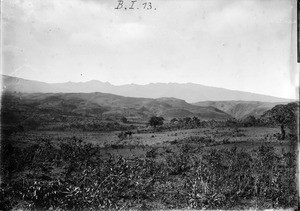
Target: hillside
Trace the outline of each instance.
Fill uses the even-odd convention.
[[[202,102],[194,103],[194,105],[203,106],[212,106],[221,110],[225,112],[238,119],[242,119],[247,117],[250,116],[259,117],[262,115],[268,110],[279,104],[287,104],[287,102],[268,102],[248,101],[206,101]]]
[[[42,125],[47,128],[49,125],[76,124],[83,122],[82,124],[94,124],[95,122],[112,121],[120,122],[123,116],[132,121],[146,122],[152,115],[162,116],[166,119],[177,117],[197,116],[203,120],[213,119],[218,120],[225,120],[233,117],[218,109],[211,107],[206,107],[191,105],[182,100],[176,99],[162,99],[140,98],[125,97],[111,94],[97,93],[12,93],[4,92],[2,98],[2,120],[5,125],[17,125],[27,126]]]
[[[76,82],[58,83],[47,83],[29,80],[8,76],[2,75],[3,82],[2,86],[2,90],[6,91],[32,93],[38,92],[43,93],[87,93],[96,92],[109,93],[129,97],[159,98],[164,97],[171,97],[181,99],[191,103],[202,101],[227,101],[235,100],[252,101],[275,102],[286,102],[290,100],[271,96],[239,91],[230,90],[221,88],[211,87],[198,84],[188,83],[181,84],[179,83],[153,83],[145,85],[140,85],[132,84],[116,86],[107,82],[105,83],[93,80],[91,81],[74,83]]]

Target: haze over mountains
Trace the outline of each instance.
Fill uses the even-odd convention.
[[[171,97],[181,99],[191,103],[195,103],[201,101],[251,101],[274,102],[287,102],[291,100],[271,96],[252,93],[240,91],[236,91],[222,88],[211,87],[198,84],[188,83],[181,84],[179,83],[153,83],[145,85],[140,85],[132,84],[116,86],[106,82],[106,83],[94,80],[85,82],[48,83],[22,79],[20,78],[2,75],[2,90],[6,91],[30,93],[56,93],[60,92],[65,93],[87,93],[96,92],[109,93],[129,97],[159,98],[164,97]]]
[[[104,116],[111,118],[120,118],[123,116],[141,119],[146,119],[153,115],[162,116],[166,118],[180,118],[197,116],[203,119],[225,119],[232,118],[242,119],[251,115],[256,117],[260,117],[265,112],[278,104],[287,104],[290,100],[257,94],[212,87],[189,83],[185,84],[171,83],[154,83],[146,85],[138,85],[132,84],[128,85],[116,86],[98,81],[57,83],[52,84],[2,75],[2,90],[5,94],[3,100],[11,100],[17,104],[18,109],[29,104],[38,105],[35,110],[56,112],[61,113],[67,112],[69,114],[80,115],[84,115],[88,114]],[[31,111],[32,107],[26,107]],[[20,97],[21,101],[17,100]]]

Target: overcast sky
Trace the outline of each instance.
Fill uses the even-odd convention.
[[[143,10],[142,0],[138,0],[136,5],[139,9],[132,10],[114,9],[118,5],[118,0],[2,0],[3,38],[2,42],[3,52],[3,74],[47,82],[57,82],[99,80],[117,85],[130,83],[143,84],[154,82],[173,82],[184,83],[189,82],[212,86],[271,95],[288,98],[295,98],[296,92],[294,87],[297,83],[296,68],[296,1],[292,0],[152,0],[152,10]],[[124,4],[131,2],[124,0]]]

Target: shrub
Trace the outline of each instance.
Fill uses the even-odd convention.
[[[103,158],[100,153],[100,148],[77,139],[73,139],[55,146],[49,140],[42,140],[37,144],[26,148],[20,149],[8,145],[3,145],[3,151],[9,161],[2,167],[4,179],[1,185],[1,198],[0,207],[4,210],[15,208],[34,210],[61,209],[68,209],[79,210],[86,209],[107,210],[136,208],[141,205],[146,209],[150,209],[150,202],[160,202],[167,208],[182,209],[186,208],[203,209],[231,209],[245,200],[259,199],[266,202],[270,200],[272,208],[279,208],[296,207],[297,200],[296,177],[296,155],[291,152],[281,155],[276,154],[274,148],[262,145],[255,154],[239,151],[235,148],[231,149],[211,150],[200,155],[193,153],[194,151],[189,144],[182,145],[177,153],[168,153],[165,161],[158,161],[154,160],[155,150],[148,152],[147,158],[135,158],[127,159],[120,156]],[[263,203],[260,208],[267,208]]]

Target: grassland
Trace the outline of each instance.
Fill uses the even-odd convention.
[[[127,210],[131,209],[142,210],[171,209],[241,209],[297,207],[295,144],[292,139],[278,140],[279,127],[221,127],[188,129],[165,131],[160,132],[148,127],[142,131],[134,130],[133,136],[122,139],[118,137],[119,131],[108,132],[56,131],[36,131],[18,132],[6,137],[8,145],[3,145],[6,156],[4,168],[4,184],[1,188],[2,200],[2,209],[48,210],[76,210],[80,209],[105,210]]]
[[[127,146],[143,147],[144,148],[151,147],[166,147],[172,145],[172,143],[181,140],[188,142],[189,137],[203,138],[203,144],[205,140],[209,140],[208,143],[200,145],[204,148],[228,148],[235,147],[242,148],[245,150],[255,148],[262,144],[268,144],[275,147],[277,149],[289,150],[290,145],[289,141],[281,141],[275,136],[280,133],[280,129],[276,127],[269,128],[265,127],[243,127],[239,128],[223,127],[221,128],[203,128],[180,130],[171,131],[155,132],[151,129],[147,132],[138,132],[134,130],[134,135],[121,140],[117,137],[120,131],[104,132],[78,131],[38,131],[18,132],[11,137],[13,143],[19,146],[24,146],[39,143],[40,140],[48,140],[54,143],[64,142],[69,140],[78,139],[90,144],[97,145],[102,148],[107,148],[113,145],[122,145],[124,149]],[[128,154],[135,156],[133,152]],[[228,141],[224,145],[224,140]],[[118,149],[116,153],[120,153]]]

